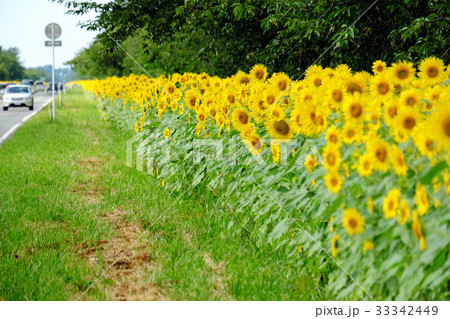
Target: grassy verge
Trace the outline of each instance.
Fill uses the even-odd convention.
[[[130,255],[128,261],[114,266],[84,295],[82,299],[140,299],[201,300],[310,300],[327,298],[318,279],[287,261],[283,254],[273,252],[270,246],[257,246],[244,229],[232,225],[240,224],[232,213],[214,204],[214,198],[200,192],[189,198],[180,198],[167,192],[158,180],[125,165],[126,142],[131,136],[103,123],[94,105],[85,99],[80,90],[71,90],[64,96],[64,108],[58,110],[57,123],[50,125],[47,112],[41,112],[19,130],[13,138],[0,147],[0,274],[0,300],[58,300],[77,299],[116,258]],[[135,263],[136,256],[144,256],[139,263]]]

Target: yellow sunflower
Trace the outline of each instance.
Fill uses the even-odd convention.
[[[163,133],[163,134],[166,140],[167,139],[170,137],[170,129],[168,128],[166,128]]]
[[[250,77],[251,75],[252,80],[257,81],[264,81],[267,77],[268,76],[267,69],[264,65],[260,64],[257,64],[253,66],[250,72]]]
[[[408,168],[403,152],[396,146],[392,144],[390,152],[390,160],[395,173],[400,176],[406,176],[406,175]]]
[[[385,103],[384,112],[384,121],[389,127],[393,125],[393,122],[398,113],[399,105],[398,98],[394,97]]]
[[[295,106],[291,113],[290,120],[292,123],[292,127],[293,131],[295,134],[299,134],[302,130],[302,112],[301,108]]]
[[[292,81],[291,80],[285,73],[281,72],[279,73],[274,73],[270,79],[269,80],[270,85],[275,89],[279,91],[281,94],[285,92],[290,86]]]
[[[260,153],[263,147],[263,143],[260,137],[256,134],[252,134],[247,138],[243,140],[245,145],[246,145],[251,153],[255,155]]]
[[[368,100],[366,95],[355,93],[350,96],[342,107],[342,110],[344,114],[346,121],[357,122],[362,122],[364,118],[365,113],[367,112],[368,104]]]
[[[438,148],[437,145],[437,141],[436,139],[431,132],[422,128],[423,129],[418,129],[417,134],[415,134],[413,140],[420,153],[424,156],[429,157],[427,158],[432,159],[436,156]]]
[[[329,81],[328,81],[325,86],[325,101],[329,103],[331,109],[339,109],[345,101],[347,93],[346,90],[345,86],[342,80],[338,79],[333,79]]]
[[[410,216],[410,212],[409,205],[407,201],[403,199],[401,199],[399,208],[398,213],[398,220],[401,225],[403,225],[409,220]]]
[[[379,60],[378,60],[373,63],[372,70],[374,74],[380,74],[386,70],[386,62]]]
[[[327,144],[323,150],[322,152],[322,156],[324,160],[327,171],[337,171],[339,168],[342,159],[340,154],[339,147],[334,144]]]
[[[400,189],[396,188],[394,188],[389,191],[387,195],[383,200],[383,204],[382,209],[383,207],[384,215],[385,219],[391,219],[396,217],[397,215],[397,211],[399,203],[400,195]]]
[[[342,141],[341,134],[337,128],[336,126],[331,126],[327,131],[326,136],[325,134],[325,139],[327,142],[328,143],[337,145],[339,148],[342,144]]]
[[[430,85],[439,84],[443,82],[446,78],[446,74],[444,70],[444,64],[442,60],[438,58],[434,57],[428,57],[420,62],[419,67],[419,76],[425,85]]]
[[[365,223],[364,219],[361,215],[357,210],[350,208],[348,208],[344,210],[343,215],[343,225],[349,235],[356,235],[361,233],[364,231],[364,227]]]
[[[415,79],[415,72],[416,72],[412,62],[402,61],[401,61],[397,63],[393,63],[390,69],[392,78],[393,78],[394,82],[402,86],[408,85],[409,83]]]
[[[429,206],[429,201],[427,193],[424,185],[421,185],[420,183],[416,185],[416,189],[414,199],[414,201],[417,207],[419,215],[422,216],[426,213],[427,213]]]
[[[314,168],[318,165],[316,157],[313,155],[309,154],[305,156],[304,166],[306,167],[309,173],[313,172]]]
[[[329,171],[324,177],[325,184],[329,191],[335,194],[337,194],[341,188],[342,182],[342,181],[338,172],[336,171]]]
[[[199,91],[190,89],[185,94],[185,104],[188,108],[192,109],[196,109],[199,106],[200,102],[200,93]]]
[[[223,100],[225,104],[232,106],[236,105],[238,97],[237,94],[236,90],[229,88],[230,89],[226,89],[223,93]]]
[[[366,145],[367,153],[372,157],[373,161],[373,165],[374,169],[382,172],[386,171],[389,153],[389,144],[383,140],[377,137],[376,137],[368,141]]]
[[[207,115],[203,110],[199,110],[197,113],[196,117],[199,123],[205,123],[207,119]]]
[[[275,119],[280,120],[285,118],[285,114],[283,109],[282,108],[279,104],[273,104],[267,111],[267,117],[271,119]]]
[[[371,79],[370,84],[370,90],[372,97],[376,100],[380,102],[383,102],[392,97],[392,96],[394,92],[394,86],[392,82],[391,84],[389,77],[383,73],[383,74],[378,75]]]
[[[445,151],[448,153],[450,149],[450,102],[448,98],[446,101],[440,104],[439,108],[429,116],[426,122],[425,127],[429,128],[432,135],[436,140],[438,149]]]
[[[364,253],[374,248],[374,244],[373,241],[369,240],[365,240],[367,241],[364,241],[363,246],[363,251]]]
[[[415,132],[420,124],[421,118],[420,113],[417,109],[406,107],[401,107],[394,121],[394,128],[405,136],[411,136],[413,132]]]
[[[274,163],[278,163],[280,159],[280,146],[276,141],[272,141],[271,144],[271,148],[273,161]]]
[[[250,77],[249,75],[242,71],[238,71],[234,77],[234,80],[236,84],[238,87],[242,85],[246,85],[250,83]]]
[[[339,236],[335,234],[332,238],[332,245],[331,243],[332,248],[331,250],[331,254],[333,258],[337,256],[338,250],[338,246]]]
[[[369,176],[372,172],[373,170],[373,166],[372,159],[370,155],[366,153],[366,154],[363,155],[359,157],[359,159],[357,169],[359,174],[363,177]]]
[[[270,86],[265,88],[263,95],[264,93],[264,101],[266,105],[265,107],[266,109],[268,108],[276,102],[279,96],[279,92],[277,92],[277,90]]]
[[[413,88],[414,89],[409,89],[401,92],[400,95],[399,101],[401,106],[409,107],[413,108],[420,109],[423,103],[422,99],[422,95],[421,91]]]
[[[361,140],[362,127],[361,126],[354,123],[349,122],[347,123],[346,123],[342,129],[342,134],[343,142],[347,144],[359,143]]]
[[[250,120],[251,118],[250,114],[244,109],[242,108],[238,108],[233,111],[232,116],[232,122],[233,126],[236,130],[240,132],[246,129],[250,128],[251,124]]]
[[[285,139],[289,140],[293,138],[293,134],[290,122],[286,119],[271,119],[266,123],[267,130],[270,136],[276,139]]]

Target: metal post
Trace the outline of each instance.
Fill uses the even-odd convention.
[[[54,24],[52,24],[52,54],[53,58],[52,69],[52,104],[53,114],[52,118],[54,122],[55,120],[55,91],[54,93],[55,87],[55,76],[54,72],[55,64],[55,59],[54,40],[55,40],[54,33]]]

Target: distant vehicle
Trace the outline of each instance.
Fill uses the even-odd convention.
[[[32,88],[32,92],[36,91],[35,90],[34,83],[34,81],[30,79],[25,79],[21,81],[20,84],[21,85],[28,85]]]
[[[28,85],[32,86],[34,85],[34,81],[30,79],[24,79],[19,83],[23,85]]]
[[[55,92],[59,92],[57,91],[60,90],[60,85],[63,85],[60,83],[56,83],[56,81],[54,85],[52,85],[52,82],[49,82],[47,89],[47,93],[51,93],[52,91],[52,86],[55,91]]]
[[[1,99],[5,91],[7,84],[5,83],[0,83],[0,99]]]
[[[43,91],[45,90],[45,86],[43,82],[41,81],[36,81],[34,87],[35,85],[35,90],[38,91]]]
[[[33,110],[34,106],[33,92],[31,86],[27,85],[8,85],[5,91],[3,98],[3,111],[7,111],[9,107],[18,106],[25,106],[29,108],[29,110]]]

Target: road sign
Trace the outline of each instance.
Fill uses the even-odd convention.
[[[46,36],[50,39],[56,39],[60,37],[62,32],[61,28],[58,24],[54,23],[49,23],[45,28],[45,32]]]
[[[53,42],[53,45],[56,46],[62,46],[62,41],[58,40],[60,41],[49,41],[45,41],[45,46],[49,46],[50,47],[52,46],[52,42]]]

